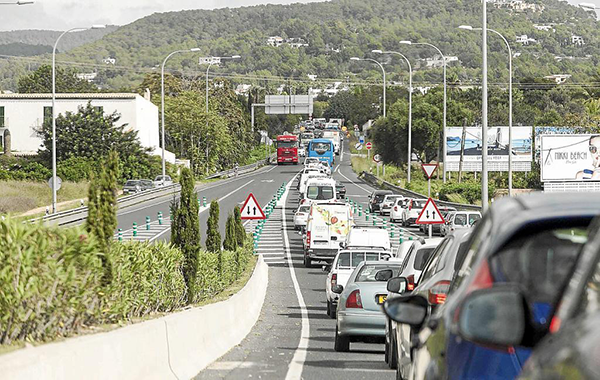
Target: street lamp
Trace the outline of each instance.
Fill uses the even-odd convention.
[[[412,147],[412,93],[413,89],[412,84],[412,67],[408,58],[404,55],[398,52],[392,51],[372,50],[373,53],[378,54],[392,54],[397,55],[403,58],[406,62],[408,66],[409,72],[409,101],[408,124],[408,162],[407,183],[410,183],[411,179],[411,169]]]
[[[178,50],[171,53],[166,57],[162,63],[161,70],[161,129],[162,151],[162,183],[164,187],[166,171],[165,150],[166,150],[165,139],[165,93],[164,76],[164,72],[165,66],[168,60],[174,55],[179,53],[190,52],[197,52],[201,50],[200,48],[192,48],[190,49]]]
[[[0,2],[0,5],[28,5],[36,3],[33,1],[14,1],[12,2]]]
[[[512,137],[513,115],[512,83],[513,74],[512,65],[512,51],[510,45],[507,40],[502,34],[497,31],[493,29],[487,28],[487,31],[494,33],[500,37],[504,42],[507,47],[509,55],[509,115],[508,158],[508,190],[509,196],[513,196],[513,189],[512,160]],[[474,28],[468,25],[461,25],[458,29],[469,30],[483,30],[480,28]]]
[[[447,81],[446,68],[447,64],[445,56],[439,48],[432,44],[424,42],[415,42],[404,40],[399,42],[400,44],[413,45],[418,45],[427,46],[432,48],[436,50],[440,55],[442,59],[443,63],[443,123],[442,150],[443,174],[443,178],[444,184],[446,181],[446,144],[447,146],[446,137],[447,111]]]
[[[206,101],[205,99],[206,107],[206,129],[208,134],[208,128],[209,98],[209,73],[210,69],[213,65],[217,65],[223,60],[228,60],[239,59],[241,58],[240,54],[227,57],[200,57],[199,64],[208,63],[206,74]],[[208,136],[207,134],[206,143],[206,174],[209,175],[209,151]]]
[[[55,107],[56,97],[56,55],[57,45],[63,36],[70,32],[87,30],[92,29],[104,29],[105,25],[94,25],[94,26],[85,28],[83,27],[73,28],[66,31],[61,34],[56,41],[53,48],[52,59],[52,174],[52,212],[56,214],[57,210],[56,206],[57,200],[57,178],[56,145],[56,111]],[[17,2],[19,6],[20,4],[29,4],[25,2]]]
[[[487,72],[487,1],[485,0],[482,3],[482,172],[481,176],[482,184],[481,196],[482,208],[482,213],[486,211],[488,207],[488,92],[487,83],[488,83]]]
[[[376,64],[381,68],[383,75],[383,115],[384,119],[387,115],[386,108],[386,85],[387,87],[386,78],[386,74],[384,66],[379,62],[376,60],[369,58],[350,57],[350,61],[368,61],[372,62]]]

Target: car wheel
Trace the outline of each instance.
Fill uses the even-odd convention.
[[[327,303],[327,315],[332,319],[336,318],[336,311],[334,308],[333,304],[328,300]]]
[[[392,336],[390,340],[389,360],[388,363],[390,369],[396,369],[398,366],[398,356],[397,347],[394,336]]]
[[[304,255],[304,266],[307,268],[312,268],[312,262],[309,256],[308,255]]]
[[[384,359],[386,363],[389,363],[389,351],[390,345],[388,339],[389,335],[389,331],[387,337],[386,335],[385,344]]]
[[[350,340],[348,336],[343,336],[339,335],[337,325],[336,326],[335,339],[334,346],[334,350],[337,352],[348,352],[350,347]]]

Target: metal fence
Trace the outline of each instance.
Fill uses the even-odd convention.
[[[271,155],[267,161],[267,159],[258,161],[252,164],[240,167],[237,169],[237,175],[242,174],[250,172],[255,170],[272,162],[276,159],[276,155]],[[235,176],[236,170],[234,169],[229,169],[224,171],[218,172],[206,177],[206,179],[212,179],[224,177],[229,178]]]

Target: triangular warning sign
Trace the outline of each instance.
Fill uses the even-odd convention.
[[[422,168],[424,171],[428,179],[430,179],[437,168],[438,166],[438,164],[422,164]]]
[[[258,203],[256,199],[252,193],[250,193],[241,209],[241,219],[246,220],[260,220],[267,219],[262,209]]]
[[[443,217],[432,198],[429,198],[426,203],[421,213],[417,219],[415,224],[444,224],[445,222]]]

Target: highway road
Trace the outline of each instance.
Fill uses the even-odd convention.
[[[393,379],[396,373],[389,369],[384,361],[384,344],[352,343],[350,353],[339,353],[334,351],[335,320],[329,318],[326,314],[325,282],[326,276],[319,267],[308,269],[303,266],[301,236],[293,228],[293,213],[297,206],[297,192],[293,184],[289,184],[285,198],[266,224],[258,250],[270,267],[268,291],[259,321],[243,342],[198,375],[196,379],[245,379],[249,378],[270,379]],[[345,183],[348,197],[365,205],[372,188],[357,178],[350,165],[350,156],[348,151],[335,167],[334,178]],[[290,165],[268,171],[265,176],[276,179],[275,188],[283,181],[289,182],[299,168]],[[258,194],[265,193],[267,200],[274,189],[261,182],[264,189]],[[255,188],[255,184],[247,188]]]

